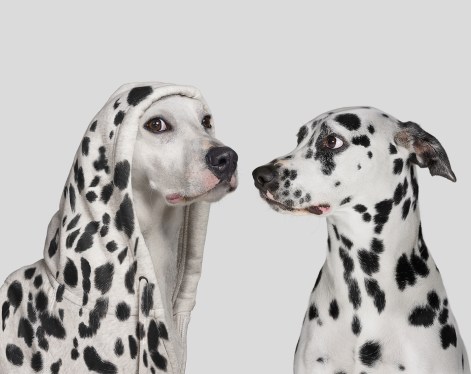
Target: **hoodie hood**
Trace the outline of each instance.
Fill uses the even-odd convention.
[[[43,271],[51,287],[49,301],[69,302],[79,309],[77,319],[68,319],[57,309],[60,305],[48,305],[49,313],[64,330],[67,340],[78,339],[76,350],[84,349],[80,339],[96,338],[98,330],[107,324],[105,320],[132,321],[132,333],[124,332],[117,345],[127,346],[132,360],[140,360],[140,372],[161,372],[184,373],[186,357],[186,332],[190,314],[195,304],[196,289],[200,276],[209,209],[209,203],[197,202],[185,207],[185,217],[178,245],[180,253],[178,286],[171,307],[164,304],[150,254],[141,232],[134,207],[131,179],[133,154],[140,116],[155,102],[170,95],[180,95],[199,100],[206,106],[204,99],[196,88],[162,83],[125,84],[115,92],[91,122],[77,151],[61,197],[59,209],[50,221],[44,251],[44,260],[29,268],[32,282]],[[103,372],[118,372],[119,366],[100,354],[96,346],[90,345],[94,350],[82,351],[89,370]],[[8,292],[14,283],[19,282],[23,294],[27,294],[23,280],[16,281],[14,273],[7,281],[5,286],[10,317],[14,312]],[[112,370],[106,371],[93,370],[92,356],[98,356],[102,362],[108,362]],[[119,330],[120,325],[112,325]],[[34,292],[31,296],[34,305]]]

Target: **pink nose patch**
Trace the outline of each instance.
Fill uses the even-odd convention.
[[[326,204],[321,204],[323,205],[311,206],[306,209],[311,213],[318,215],[321,215],[329,212],[330,210],[330,205]]]

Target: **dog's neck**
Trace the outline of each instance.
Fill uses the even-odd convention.
[[[401,194],[396,192],[393,196],[386,196],[381,200],[368,203],[359,196],[357,201],[353,196],[349,207],[334,215],[328,217],[328,253],[326,262],[322,270],[322,276],[324,283],[328,279],[329,286],[334,294],[340,292],[339,299],[346,299],[347,304],[353,296],[345,285],[356,287],[354,283],[358,284],[363,299],[367,298],[364,291],[370,296],[379,290],[398,290],[397,295],[402,296],[403,290],[436,271],[435,264],[429,254],[423,239],[418,202],[418,188],[413,168],[401,180],[407,180],[405,192]]]
[[[140,186],[138,182],[133,185],[133,194],[137,217],[147,247],[150,253],[161,292],[164,297],[164,301],[169,311],[173,306],[172,298],[178,283],[179,268],[179,240],[184,220],[185,207],[173,207],[166,204],[164,197],[147,187]]]

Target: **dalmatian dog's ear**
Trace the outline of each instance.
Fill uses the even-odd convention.
[[[407,149],[410,153],[410,161],[423,168],[427,167],[433,176],[438,175],[446,178],[456,183],[456,178],[449,161],[446,151],[437,139],[432,135],[423,130],[419,125],[413,122],[400,122],[398,131],[395,136],[395,140],[397,144]]]

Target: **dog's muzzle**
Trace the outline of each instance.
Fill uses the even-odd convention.
[[[268,190],[271,182],[275,180],[277,173],[275,166],[270,164],[269,164],[258,167],[252,173],[253,178],[255,186],[259,189],[263,191]]]
[[[237,167],[238,157],[237,153],[232,149],[228,147],[212,147],[206,155],[206,163],[208,167],[216,177],[220,179],[221,181],[225,180],[229,181],[235,172]]]

